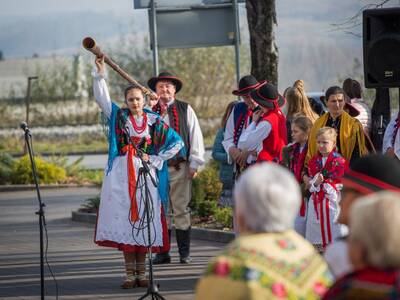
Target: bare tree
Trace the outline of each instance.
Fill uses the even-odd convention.
[[[342,31],[347,34],[353,35],[360,38],[362,37],[362,35],[359,31],[362,23],[362,15],[363,11],[367,9],[371,9],[382,8],[386,3],[393,1],[391,0],[381,0],[376,3],[367,4],[361,7],[355,14],[341,22],[331,24],[331,27],[332,25],[334,31]]]
[[[277,26],[277,22],[275,4],[275,0],[247,0],[246,3],[247,16],[250,36],[251,58],[251,74],[255,76],[258,80],[267,80],[275,84],[278,84],[278,48],[275,41],[275,27]]]

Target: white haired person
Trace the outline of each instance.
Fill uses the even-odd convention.
[[[316,252],[312,245],[293,230],[294,221],[300,207],[301,195],[299,186],[293,175],[283,167],[277,164],[264,162],[247,169],[236,182],[234,191],[239,237],[229,244],[222,254],[213,259],[209,264],[205,274],[198,284],[196,294],[196,299],[205,299],[209,300],[218,299],[278,299],[282,298],[299,299],[318,299],[324,294],[331,283],[331,276],[323,259]]]
[[[395,192],[384,191],[364,197],[361,201],[357,201],[352,207],[350,213],[350,232],[348,240],[348,252],[354,271],[340,278],[331,288],[323,299],[329,300],[336,299],[400,299],[400,237],[399,233],[400,223],[400,194]]]

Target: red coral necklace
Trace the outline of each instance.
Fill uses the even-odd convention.
[[[130,113],[130,120],[135,131],[139,134],[143,132],[146,128],[147,124],[147,114],[143,112],[143,116],[142,125],[140,126],[138,126],[134,117]]]

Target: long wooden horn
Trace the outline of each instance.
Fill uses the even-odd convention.
[[[97,57],[104,57],[104,61],[113,69],[125,79],[130,83],[138,86],[144,94],[148,95],[153,98],[157,98],[159,96],[153,92],[149,89],[145,87],[138,82],[126,72],[103,52],[102,52],[100,48],[96,43],[94,39],[90,37],[87,37],[83,39],[82,44],[85,49],[91,52]]]

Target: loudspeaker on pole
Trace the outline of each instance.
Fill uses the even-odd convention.
[[[363,38],[364,72],[365,87],[370,88],[387,87],[385,88],[396,87],[400,87],[400,7],[393,8],[384,8],[363,10]]]

